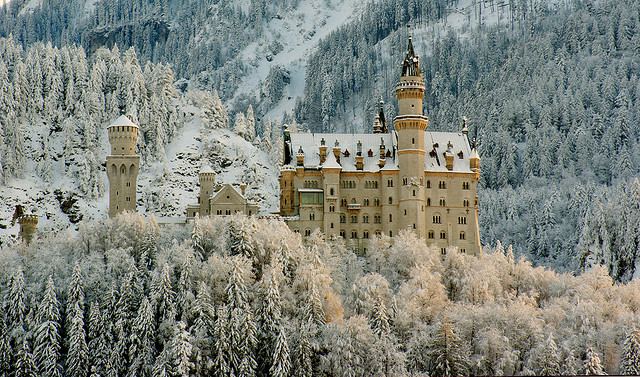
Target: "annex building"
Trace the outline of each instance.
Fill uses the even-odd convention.
[[[284,159],[280,177],[280,214],[292,229],[307,236],[316,229],[320,229],[329,237],[342,237],[351,241],[358,250],[365,250],[369,238],[376,234],[396,235],[403,229],[412,230],[428,244],[438,246],[443,254],[448,246],[457,246],[460,251],[475,254],[480,253],[477,188],[480,172],[480,159],[474,144],[469,142],[466,121],[460,132],[440,132],[428,130],[428,119],[423,113],[424,84],[417,57],[410,37],[406,55],[403,62],[400,80],[396,85],[399,110],[391,131],[387,126],[382,107],[376,119],[371,133],[355,134],[307,133],[292,133],[285,129],[284,144]]]

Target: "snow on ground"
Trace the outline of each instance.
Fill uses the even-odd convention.
[[[368,0],[349,0],[345,1],[329,0],[308,0],[300,2],[298,8],[272,20],[265,25],[265,33],[261,40],[248,45],[242,53],[244,60],[253,62],[251,73],[245,76],[229,103],[232,104],[239,95],[250,93],[259,99],[261,84],[267,76],[271,67],[279,65],[291,73],[291,82],[286,86],[282,101],[265,115],[273,119],[279,118],[286,112],[292,113],[297,98],[303,95],[307,58],[313,51],[320,40],[342,25],[358,17]],[[282,43],[283,50],[275,55],[271,55],[267,48],[275,41]]]

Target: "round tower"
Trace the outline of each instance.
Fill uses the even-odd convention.
[[[109,216],[113,217],[120,212],[127,210],[135,212],[136,208],[136,193],[140,156],[135,154],[135,147],[138,135],[139,127],[132,122],[127,116],[122,115],[113,122],[108,128],[108,134],[111,147],[111,155],[107,156],[107,160],[106,165],[110,188],[109,197]]]
[[[215,173],[209,165],[205,164],[201,169],[199,173],[200,193],[199,201],[200,207],[200,217],[211,215],[210,211],[209,200],[213,193],[213,189],[215,181]]]
[[[20,226],[19,236],[24,239],[27,244],[30,243],[35,233],[38,222],[38,216],[35,214],[27,214],[19,217],[18,222]]]
[[[425,87],[419,65],[419,60],[414,50],[410,36],[405,58],[403,62],[400,81],[396,86],[396,93],[399,105],[399,114],[394,120],[394,124],[398,137],[399,184],[397,185],[399,200],[399,222],[398,230],[405,229],[413,229],[418,236],[426,237],[426,228],[424,212],[425,199],[424,186],[419,183],[424,175],[425,146],[424,137],[428,121],[427,117],[423,115],[422,109]]]

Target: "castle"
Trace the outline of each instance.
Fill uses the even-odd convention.
[[[428,119],[423,113],[424,82],[410,37],[406,55],[403,62],[400,80],[396,85],[399,112],[393,123],[395,130],[388,130],[382,107],[370,134],[292,133],[285,129],[284,142],[284,159],[280,177],[280,214],[293,230],[308,236],[316,229],[320,229],[329,237],[342,237],[350,240],[358,250],[366,250],[370,236],[379,234],[396,235],[403,229],[412,230],[428,244],[437,246],[444,255],[448,246],[457,246],[460,251],[477,255],[480,251],[478,216],[477,183],[480,175],[479,156],[474,143],[470,146],[466,120],[460,133],[427,131]]]
[[[113,122],[108,128],[108,134],[111,147],[111,153],[107,158],[106,163],[109,182],[109,216],[113,217],[125,210],[136,212],[136,204],[137,178],[140,165],[140,156],[135,154],[135,147],[138,137],[139,127],[130,120],[126,115],[122,115]],[[194,219],[196,215],[202,216],[215,215],[229,215],[240,212],[250,215],[258,214],[259,206],[245,197],[245,185],[241,185],[241,194],[231,184],[214,186],[215,182],[215,173],[208,165],[204,165],[199,173],[200,193],[198,197],[198,203],[187,207],[187,221]],[[186,221],[183,217],[182,222]]]

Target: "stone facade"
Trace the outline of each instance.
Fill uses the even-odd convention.
[[[403,229],[412,230],[428,244],[437,246],[444,254],[448,246],[457,246],[461,251],[473,254],[480,253],[477,194],[476,189],[480,171],[478,154],[474,143],[470,144],[465,120],[461,132],[442,132],[428,131],[428,118],[422,114],[422,103],[425,87],[414,50],[410,39],[399,82],[396,86],[400,114],[394,119],[394,130],[389,131],[381,108],[370,134],[331,134],[291,133],[285,128],[284,159],[280,177],[280,213],[292,229],[308,236],[316,229],[320,229],[329,237],[342,237],[351,241],[358,250],[365,250],[371,236],[378,234],[396,235]]]
[[[259,211],[259,206],[253,201],[248,200],[245,196],[245,185],[240,185],[240,193],[232,184],[220,185],[215,186],[215,173],[210,167],[205,165],[199,173],[200,189],[200,194],[198,198],[198,204],[189,205],[187,208],[187,220],[193,219],[197,215],[201,217],[212,215],[231,215],[237,213],[243,213],[249,216],[257,215]]]
[[[108,128],[109,141],[111,145],[111,153],[107,158],[106,165],[109,182],[109,216],[112,217],[125,210],[136,212],[136,200],[137,178],[139,170],[140,156],[135,154],[135,147],[137,140],[139,128],[127,116],[122,115],[112,124]]]

